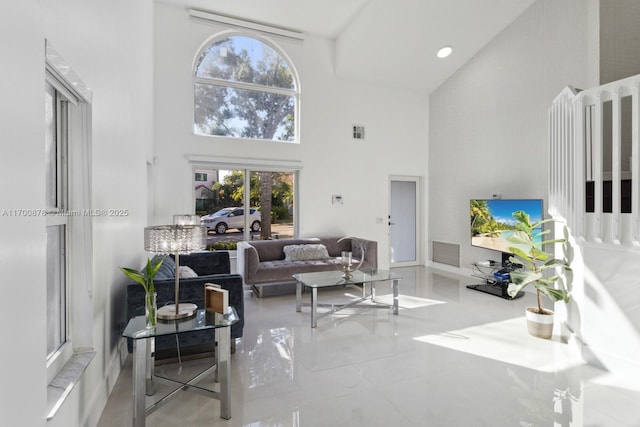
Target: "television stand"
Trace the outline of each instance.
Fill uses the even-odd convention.
[[[507,290],[509,282],[505,281],[494,281],[488,280],[483,284],[478,284],[468,285],[465,287],[481,292],[500,297],[501,298],[510,300],[515,299],[522,297],[525,294],[521,291],[513,298],[507,294]]]
[[[513,299],[507,292],[509,283],[509,279],[499,279],[492,274],[500,269],[501,271],[505,268],[495,267],[489,267],[483,266],[477,263],[473,263],[474,271],[472,276],[483,279],[484,283],[468,285],[466,287],[470,289],[496,296],[501,298],[510,300],[522,297],[524,294],[521,290]]]

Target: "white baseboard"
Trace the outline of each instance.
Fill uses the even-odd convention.
[[[446,264],[436,262],[432,261],[428,261],[426,265],[428,267],[453,273],[465,276],[471,276],[472,272],[470,268],[457,267]]]
[[[113,352],[105,370],[105,374],[100,385],[99,385],[86,408],[81,415],[82,419],[82,426],[89,427],[93,427],[97,426],[98,422],[118,379],[123,365],[128,353],[126,346],[126,339],[121,337],[118,343],[116,350]]]

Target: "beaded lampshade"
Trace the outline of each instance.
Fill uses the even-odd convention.
[[[201,250],[206,247],[206,227],[198,225],[161,225],[145,227],[144,232],[144,242],[145,250],[159,254],[173,254],[175,258],[175,304],[166,305],[157,310],[158,319],[168,320],[172,320],[189,317],[195,314],[197,307],[195,304],[184,304],[180,307],[179,300],[179,255]]]

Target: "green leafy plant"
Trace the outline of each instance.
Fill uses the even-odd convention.
[[[542,249],[546,244],[563,243],[565,247],[565,254],[570,247],[565,226],[565,238],[543,241],[535,244],[535,240],[550,233],[550,230],[542,230],[542,224],[556,221],[552,219],[541,220],[531,225],[529,215],[522,211],[515,211],[512,216],[517,220],[515,232],[507,238],[509,242],[520,245],[520,247],[509,247],[509,251],[515,255],[509,261],[522,267],[511,272],[511,281],[506,292],[513,298],[526,286],[532,285],[536,288],[538,305],[537,314],[552,314],[543,308],[543,295],[548,297],[554,301],[560,301],[569,302],[570,294],[566,283],[562,278],[563,273],[571,273],[571,268],[569,262],[566,258],[558,259]],[[553,271],[559,274],[551,275],[544,275],[548,271]],[[527,247],[526,251],[521,249],[522,246]]]
[[[141,271],[136,270],[129,268],[124,267],[120,267],[120,270],[130,279],[137,283],[141,284],[147,294],[155,292],[155,289],[153,279],[157,273],[163,263],[163,259],[160,260],[152,264],[151,259],[148,259],[145,268]]]
[[[148,259],[145,267],[142,272],[134,269],[124,267],[120,267],[120,270],[131,280],[142,285],[145,291],[145,311],[147,318],[147,327],[155,327],[157,319],[155,296],[155,288],[153,280],[158,271],[163,263],[163,259],[153,263]]]

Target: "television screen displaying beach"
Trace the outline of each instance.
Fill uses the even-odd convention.
[[[518,246],[506,240],[514,232],[516,221],[512,213],[521,209],[530,216],[530,223],[539,222],[543,217],[542,199],[515,199],[511,200],[503,199],[471,199],[470,204],[470,213],[472,246],[476,246],[497,251],[509,253],[509,247]],[[538,236],[535,243],[541,243],[542,237]],[[520,246],[522,250],[528,252],[527,246]]]

